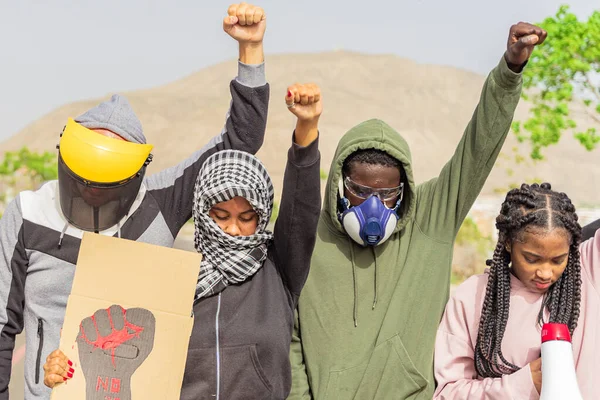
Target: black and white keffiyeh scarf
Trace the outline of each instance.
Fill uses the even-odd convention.
[[[266,229],[272,213],[274,193],[272,182],[263,164],[254,156],[245,152],[233,150],[216,152],[203,163],[195,185],[193,216],[195,227],[195,249],[203,255],[196,291],[196,300],[221,292],[227,285],[243,282],[256,273],[262,266],[267,256],[268,245],[274,235]],[[243,197],[251,204],[258,216],[257,230],[253,235],[235,237],[227,234],[209,217],[209,211],[215,204],[231,200],[237,196]]]

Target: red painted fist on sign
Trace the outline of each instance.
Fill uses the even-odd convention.
[[[77,341],[81,366],[86,380],[86,400],[131,400],[131,377],[137,368],[141,365],[151,352],[154,344],[155,318],[150,311],[140,308],[133,308],[126,310],[118,305],[114,305],[107,309],[96,311],[93,316],[83,319]]]

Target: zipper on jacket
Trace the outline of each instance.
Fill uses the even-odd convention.
[[[216,400],[220,400],[220,354],[219,331],[219,319],[221,300],[221,293],[219,293],[218,298],[217,310],[215,319],[216,337]]]
[[[43,323],[42,319],[38,319],[38,323],[37,334],[39,341],[36,362],[35,383],[39,385],[40,375],[41,359],[42,351],[44,340]]]

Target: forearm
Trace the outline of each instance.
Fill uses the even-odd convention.
[[[146,179],[147,188],[157,200],[161,210],[174,237],[182,226],[191,216],[194,186],[200,169],[205,160],[216,152],[228,149],[239,150],[254,154],[260,149],[264,140],[269,100],[269,86],[265,81],[264,64],[256,65],[247,65],[238,63],[238,76],[229,85],[231,96],[231,105],[226,117],[224,128],[204,146],[178,165],[153,175]]]
[[[262,41],[258,43],[239,43],[239,61],[245,64],[260,64],[264,62],[264,52],[263,45]]]
[[[438,387],[434,396],[434,400],[461,400],[465,399],[474,400],[503,400],[508,398],[528,400],[538,400],[539,396],[533,384],[530,371],[528,365],[520,370],[510,375],[505,375],[500,378],[473,379],[465,378],[459,379],[453,382],[438,382]]]
[[[452,240],[482,188],[493,167],[508,134],[521,91],[521,76],[510,70],[503,57],[499,64],[489,75],[485,83],[477,106],[452,157],[443,168],[438,178],[428,182],[419,188],[422,202],[430,205],[420,208],[421,212],[417,214],[418,220],[428,234],[445,241]]]
[[[314,140],[306,148],[294,143],[288,153],[288,161],[284,177],[284,182],[279,213],[275,226],[274,239],[274,245],[276,257],[276,264],[282,275],[284,282],[296,300],[299,295],[308,275],[312,253],[316,239],[316,232],[320,210],[321,199],[320,190],[320,155],[318,149],[318,140]]]
[[[294,137],[294,142],[300,146],[305,147],[309,146],[312,143],[318,138],[318,118],[311,120],[302,120],[298,119],[297,122]]]

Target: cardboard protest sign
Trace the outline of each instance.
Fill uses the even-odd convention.
[[[192,306],[201,259],[200,254],[94,234],[86,233],[82,241],[71,293],[69,297],[59,347],[74,364],[74,377],[54,388],[51,400],[129,400],[178,399],[181,389],[189,339],[193,325]]]

